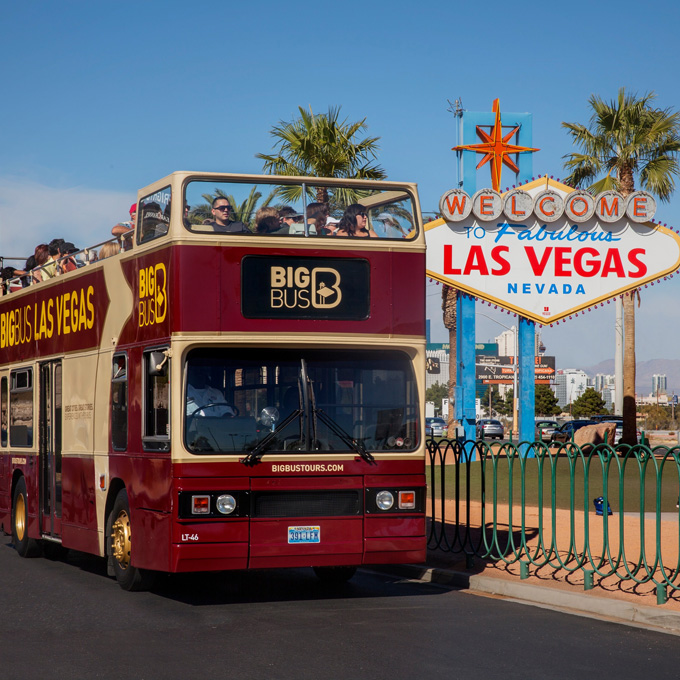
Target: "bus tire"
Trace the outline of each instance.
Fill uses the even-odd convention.
[[[350,580],[355,574],[357,570],[357,566],[324,566],[322,567],[314,567],[314,571],[317,577],[323,582],[331,584],[341,584]]]
[[[18,481],[14,492],[12,508],[12,538],[13,544],[18,554],[22,557],[28,558],[40,556],[41,552],[40,543],[34,539],[28,537],[28,508],[26,484],[23,476]]]
[[[131,565],[132,547],[131,524],[128,496],[126,489],[121,489],[117,495],[111,512],[107,521],[107,555],[113,574],[121,588],[127,591],[140,591],[147,590],[152,586],[155,574],[147,570],[140,569]]]

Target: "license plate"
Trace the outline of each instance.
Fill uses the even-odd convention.
[[[293,526],[288,528],[288,544],[320,543],[320,526]]]

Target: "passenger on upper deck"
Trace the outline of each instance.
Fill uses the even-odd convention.
[[[22,284],[18,277],[23,273],[22,271],[10,266],[6,266],[1,270],[2,282],[2,290],[0,294],[7,294],[11,292],[15,292],[22,289]]]
[[[279,210],[279,215],[281,226],[279,233],[284,234],[304,234],[304,220],[303,216],[300,212],[289,206],[285,206]],[[316,228],[308,219],[309,229],[309,233],[316,234]]]
[[[373,231],[368,231],[368,218],[367,209],[363,206],[359,204],[351,204],[346,210],[338,225],[335,236],[352,237],[373,237],[377,238],[377,234]]]
[[[49,252],[47,244],[39,244],[35,249],[34,255],[35,261],[35,266],[32,272],[32,278],[34,283],[42,282],[49,279],[53,275],[49,273],[49,270],[42,268],[49,260]]]
[[[307,207],[307,218],[310,225],[310,232],[312,232],[311,225],[314,225],[315,232],[319,235],[330,235],[330,230],[326,229],[326,225],[329,215],[329,208],[327,203],[314,202],[309,204]]]
[[[115,241],[112,242],[110,241],[103,244],[99,250],[98,257],[99,260],[105,259],[119,253],[121,249],[120,248],[120,244]]]
[[[256,233],[275,233],[280,229],[279,212],[275,207],[264,207],[257,210],[256,215],[255,214]]]
[[[116,224],[112,229],[112,234],[120,239],[123,250],[129,250],[132,244],[132,241],[136,224],[137,210],[137,204],[135,203],[129,208],[130,220]]]
[[[78,266],[75,259],[70,255],[75,252],[78,252],[73,243],[62,241],[58,247],[59,252],[58,269],[59,273],[66,273],[74,270],[78,268]]]
[[[202,231],[209,227],[211,231],[222,233],[248,233],[249,231],[245,225],[239,221],[233,221],[229,219],[231,211],[231,207],[227,199],[219,196],[213,200],[211,211],[214,219],[206,222],[202,225]]]

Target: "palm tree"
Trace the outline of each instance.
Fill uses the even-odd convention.
[[[619,190],[624,197],[634,192],[636,175],[641,187],[656,195],[663,201],[669,200],[675,188],[675,178],[679,172],[677,153],[680,149],[680,113],[667,109],[658,109],[651,106],[656,96],[652,91],[639,98],[634,94],[628,94],[621,88],[615,101],[607,102],[593,94],[588,100],[593,112],[589,126],[563,122],[562,126],[567,129],[575,145],[583,151],[566,155],[565,167],[571,171],[565,182],[580,187],[585,186],[594,193],[612,189]],[[632,291],[623,298],[624,322],[624,354],[623,441],[631,444],[636,442],[635,367],[635,317],[634,298],[636,291]],[[597,181],[593,180],[604,173],[603,177]]]
[[[340,107],[330,107],[327,113],[317,114],[299,107],[300,117],[290,122],[281,121],[271,129],[271,134],[276,140],[274,154],[256,154],[257,158],[264,160],[264,171],[271,174],[298,176],[329,177],[379,180],[388,177],[383,169],[372,162],[377,156],[379,137],[367,137],[358,141],[357,135],[367,129],[365,119],[354,123],[339,120]],[[327,203],[332,202],[346,205],[369,193],[343,189],[317,187],[315,191],[310,187],[309,194],[318,202]],[[288,202],[300,199],[301,187],[284,187],[277,191]]]

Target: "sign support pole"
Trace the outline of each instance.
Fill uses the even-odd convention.
[[[465,434],[465,440],[476,440],[476,356],[474,340],[476,323],[475,312],[475,298],[459,292],[458,301],[458,331],[457,340],[459,349],[458,354],[457,381],[460,392],[457,396],[456,405],[458,418],[463,426]],[[474,460],[474,451],[473,451],[469,460]]]
[[[533,442],[535,438],[535,322],[519,316],[519,410],[519,442]],[[528,455],[533,458],[536,454],[531,450]],[[527,453],[525,448],[522,455]]]

